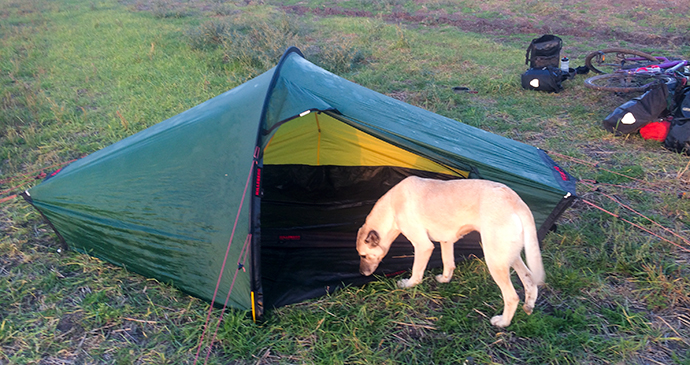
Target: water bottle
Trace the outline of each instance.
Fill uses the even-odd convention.
[[[568,73],[569,71],[569,61],[568,57],[563,57],[561,60],[561,62],[560,67],[563,72]]]

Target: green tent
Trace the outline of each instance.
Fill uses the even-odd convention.
[[[279,306],[326,294],[346,284],[359,285],[372,279],[359,275],[355,233],[378,198],[404,177],[412,175],[442,179],[477,178],[502,182],[515,190],[532,209],[542,238],[575,197],[575,180],[551,160],[544,151],[452,120],[359,86],[307,62],[297,48],[288,49],[276,67],[231,90],[167,120],[72,163],[23,194],[50,222],[60,239],[71,248],[170,284],[188,293],[214,303],[247,309],[260,316],[265,308]],[[411,268],[412,246],[400,236],[376,273],[389,276]],[[481,255],[476,233],[455,243],[458,260],[470,254]],[[436,251],[429,266],[440,266],[440,254]]]

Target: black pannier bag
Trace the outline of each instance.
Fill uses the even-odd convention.
[[[551,67],[546,67],[539,69],[528,69],[521,77],[522,86],[524,89],[559,93],[563,89],[562,84],[563,78],[563,74],[560,69]]]
[[[670,130],[664,142],[664,146],[669,150],[690,155],[690,118],[674,118],[672,121]]]
[[[552,67],[559,68],[560,54],[562,46],[562,39],[557,36],[548,34],[537,38],[533,39],[527,49],[525,57],[526,57],[525,64],[529,64],[530,68],[535,68],[540,69],[544,67]]]
[[[669,93],[668,88],[663,84],[659,84],[638,97],[634,98],[619,106],[603,120],[604,129],[617,134],[627,134],[635,132],[646,125],[660,117],[667,109],[668,105],[667,100]]]

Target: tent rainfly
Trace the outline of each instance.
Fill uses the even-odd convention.
[[[461,123],[367,89],[309,63],[296,47],[287,50],[276,67],[249,81],[184,112],[70,164],[22,195],[45,216],[65,246],[173,285],[194,296],[223,305],[249,310],[257,317],[267,309],[323,295],[345,285],[360,285],[372,279],[359,274],[359,259],[355,246],[355,234],[377,199],[398,182],[410,175],[442,179],[475,178],[502,182],[516,191],[532,210],[541,239],[575,198],[575,180],[541,150]],[[377,270],[378,275],[391,275],[411,268],[413,248],[401,235]],[[482,255],[477,234],[471,234],[455,243],[458,261],[471,254]],[[439,250],[435,250],[429,267],[441,266]]]

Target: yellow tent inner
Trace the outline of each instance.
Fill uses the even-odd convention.
[[[455,171],[435,162],[402,149],[354,128],[326,114],[314,112],[287,122],[280,126],[264,149],[264,164],[273,164],[277,165],[296,164],[316,166],[328,165],[341,166],[391,166],[407,168],[464,177],[470,175],[465,171]]]

